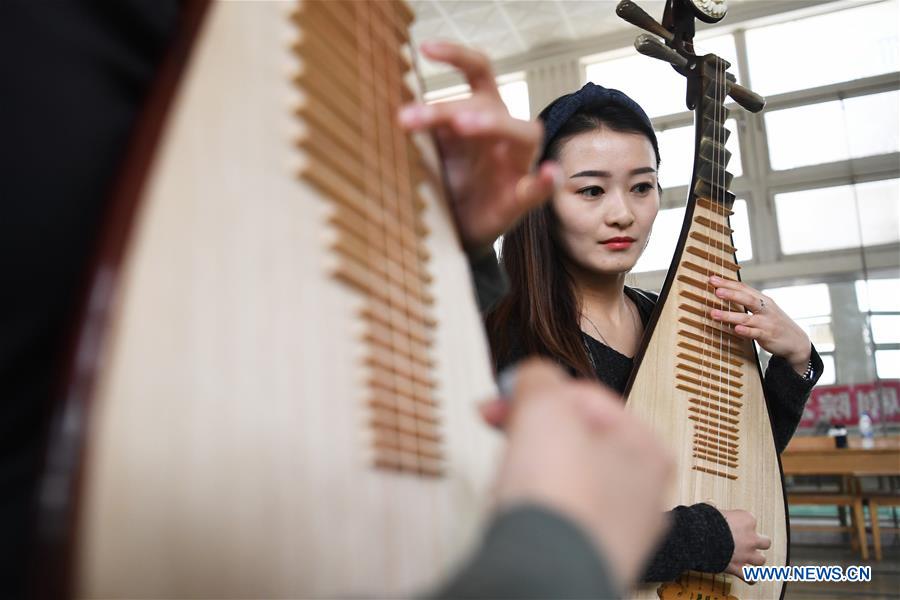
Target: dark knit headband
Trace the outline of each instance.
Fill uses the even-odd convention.
[[[538,117],[543,122],[545,131],[542,156],[546,154],[547,149],[556,137],[561,129],[571,117],[583,107],[589,106],[596,107],[612,104],[625,108],[635,114],[646,126],[649,131],[653,133],[653,127],[649,118],[641,107],[635,101],[619,90],[606,88],[588,81],[579,91],[559,97],[544,109]]]

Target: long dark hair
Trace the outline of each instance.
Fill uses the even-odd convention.
[[[557,219],[551,203],[547,202],[527,215],[502,238],[501,261],[510,278],[510,291],[486,316],[486,326],[495,365],[501,366],[518,357],[512,354],[536,354],[553,358],[584,378],[596,378],[582,338],[579,320],[581,309],[573,280],[565,265],[563,251],[556,235]],[[603,103],[581,107],[561,128],[544,150],[541,159],[557,159],[564,143],[573,136],[605,127],[618,132],[643,134],[650,140],[659,166],[660,157],[656,137],[645,121],[629,109],[617,104]],[[549,107],[538,118],[544,121]]]

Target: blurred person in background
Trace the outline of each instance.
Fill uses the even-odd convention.
[[[113,3],[40,3],[12,0],[4,5],[2,68],[7,77],[4,95],[2,159],[6,197],[0,233],[6,256],[0,348],[0,393],[3,399],[0,438],[0,581],[4,597],[24,597],[36,515],[36,496],[48,424],[85,278],[111,189],[136,122],[176,28],[184,4],[176,0],[123,0]],[[632,440],[647,434],[599,387],[566,381],[561,373],[545,364],[522,368],[512,407],[487,408],[491,421],[508,429],[511,442],[496,483],[498,513],[477,556],[436,594],[447,596],[607,595],[621,593],[638,573],[663,521],[658,506],[670,466],[662,451],[650,445],[634,447]],[[434,44],[422,51],[463,70],[481,103],[439,131],[459,232],[470,257],[481,303],[490,303],[499,292],[496,261],[486,250],[497,235],[551,194],[557,173],[551,165],[530,171],[542,133],[539,124],[513,120],[502,106],[485,56],[448,44]],[[412,107],[399,116],[406,126],[422,125],[430,115],[428,108]],[[625,488],[643,501],[619,507],[620,497],[606,491]],[[509,550],[532,551],[527,560]]]

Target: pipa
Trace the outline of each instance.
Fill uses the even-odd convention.
[[[47,597],[299,597],[408,595],[446,576],[475,540],[498,447],[498,438],[481,423],[474,403],[494,393],[487,348],[466,262],[445,204],[435,146],[428,136],[405,136],[395,124],[397,107],[420,95],[407,33],[413,14],[403,2],[329,2],[196,2],[190,5],[139,129],[112,207],[78,336],[42,496],[41,535],[46,567],[40,573]]]
[[[772,547],[765,552],[768,565],[787,565],[788,537],[783,479],[763,390],[762,377],[753,342],[736,336],[727,325],[712,320],[708,312],[714,308],[743,311],[741,306],[723,303],[707,280],[710,274],[739,281],[740,267],[737,263],[729,221],[735,196],[729,190],[732,176],[726,169],[731,154],[724,148],[728,137],[726,97],[753,112],[763,109],[764,99],[735,83],[727,62],[715,55],[696,56],[693,48],[694,18],[713,23],[722,19],[726,8],[722,0],[668,0],[662,25],[628,0],[617,6],[618,15],[651,33],[639,36],[635,44],[639,52],[671,63],[687,80],[687,105],[695,111],[695,152],[692,182],[679,241],[655,310],[635,360],[636,365],[626,390],[627,408],[652,425],[678,458],[678,476],[669,501],[671,506],[708,502],[720,509],[745,509],[757,517],[759,533],[772,539]],[[784,583],[760,582],[752,586],[726,574],[685,573],[674,582],[659,582],[639,587],[635,596],[642,599],[715,598],[777,598],[783,595]]]

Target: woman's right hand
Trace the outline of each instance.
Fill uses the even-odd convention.
[[[432,130],[435,134],[440,148],[451,196],[450,203],[463,244],[468,252],[489,250],[496,238],[515,224],[523,215],[549,198],[559,184],[562,174],[558,164],[548,160],[536,170],[531,170],[544,138],[541,123],[513,118],[502,101],[489,60],[486,55],[473,49],[448,42],[425,42],[419,47],[425,57],[454,67],[463,74],[471,87],[472,95],[466,99],[433,104],[414,103],[402,107],[398,115],[399,122],[404,129],[411,131]]]
[[[768,537],[757,534],[756,529],[757,521],[753,514],[744,510],[726,510],[721,511],[729,526],[734,542],[734,551],[730,562],[725,572],[734,575],[743,579],[742,567],[746,565],[761,566],[765,564],[767,557],[760,551],[768,549],[771,545],[771,541]]]

